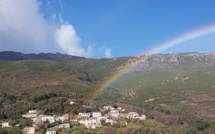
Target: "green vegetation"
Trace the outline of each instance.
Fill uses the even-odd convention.
[[[73,111],[77,113],[81,108],[82,105],[87,105],[86,100],[91,98],[90,94],[93,92],[106,76],[115,69],[115,68],[128,60],[128,58],[110,59],[103,59],[99,60],[91,59],[77,59],[75,58],[70,60],[64,61],[31,60],[21,61],[0,61],[0,119],[5,119],[9,118],[13,119],[17,119],[21,117],[21,114],[25,113],[31,109],[37,109],[41,110],[44,114],[58,114],[67,113]],[[72,100],[78,103],[74,106],[70,106],[69,103]]]
[[[126,74],[117,81],[108,89],[106,93],[98,97],[98,101],[103,100],[104,97],[110,99],[117,98],[112,101],[117,102],[126,103],[138,106],[144,109],[146,114],[149,119],[153,119],[158,121],[166,125],[170,125],[182,128],[182,130],[188,133],[211,133],[214,128],[215,112],[214,106],[215,98],[215,82],[214,84],[215,76],[215,65],[213,62],[207,64],[199,62],[200,63],[192,63],[180,64],[171,68],[146,70],[145,69],[139,70],[134,70]]]
[[[11,120],[16,124],[20,124],[20,127],[6,128],[0,129],[0,133],[19,133],[21,128],[32,124],[27,120],[20,120],[21,115],[32,109],[36,109],[45,114],[54,115],[61,115],[67,113],[71,113],[76,116],[80,112],[88,112],[97,110],[101,106],[106,104],[123,105],[128,109],[135,110],[146,115],[148,120],[144,122],[132,121],[128,121],[128,124],[125,128],[125,121],[121,120],[118,126],[107,126],[97,129],[87,129],[82,126],[77,124],[73,124],[72,133],[93,133],[110,134],[119,133],[123,134],[158,133],[209,133],[214,133],[215,129],[215,110],[214,106],[215,98],[215,62],[209,59],[205,56],[199,57],[188,57],[189,54],[182,54],[178,57],[184,62],[170,62],[172,55],[164,55],[164,61],[161,56],[149,57],[150,62],[144,62],[136,66],[116,81],[101,94],[93,102],[89,102],[94,92],[104,80],[108,77],[119,67],[130,59],[135,59],[132,57],[127,57],[112,59],[98,59],[73,58],[44,60],[28,60],[6,61],[0,61],[0,120]],[[40,130],[41,133],[51,127],[47,125]],[[76,101],[75,105],[70,105],[69,101]],[[61,133],[70,133],[66,131],[58,130]]]

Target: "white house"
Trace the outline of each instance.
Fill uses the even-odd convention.
[[[59,127],[61,129],[66,129],[70,128],[70,124],[68,123],[64,123],[66,124],[60,124]]]
[[[114,121],[113,119],[107,119],[106,118],[105,123],[110,123],[112,126]]]
[[[34,118],[38,115],[36,114],[28,114],[30,113],[22,115],[22,117],[27,118]]]
[[[42,123],[46,122],[47,121],[51,122],[49,123],[54,123],[55,121],[55,117],[53,116],[43,116],[42,118],[41,116]]]
[[[22,131],[24,132],[22,133],[33,134],[35,133],[35,127],[31,126],[27,126],[25,127],[24,128]]]
[[[3,122],[2,124],[2,128],[7,127],[11,127],[9,123],[10,122]]]
[[[139,114],[135,112],[130,112],[128,113],[126,118],[131,119],[139,118]]]
[[[37,110],[29,110],[28,114],[38,114]]]
[[[102,117],[102,116],[101,112],[92,112],[92,117],[96,118],[101,117]]]
[[[73,122],[77,122],[79,120],[75,119],[72,119],[69,121]]]
[[[46,134],[57,134],[56,131],[47,131]]]
[[[107,119],[106,118],[105,123],[110,123],[110,125],[113,125],[118,124],[118,121],[113,119]]]
[[[89,118],[85,120],[85,127],[89,128],[93,128],[93,129],[97,127],[102,127],[100,120],[96,118]]]
[[[90,118],[90,113],[79,113],[78,118],[79,119],[83,119]]]
[[[108,110],[114,109],[115,108],[109,105],[107,106],[103,106],[103,109]]]
[[[121,112],[125,112],[127,110],[120,107],[116,108]]]
[[[109,116],[113,118],[118,118],[119,116],[119,111],[117,110],[112,110],[109,112]]]

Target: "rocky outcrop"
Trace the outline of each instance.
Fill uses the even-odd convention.
[[[131,70],[130,71],[142,70],[145,69],[149,70],[158,69],[166,69],[174,67],[180,64],[195,63],[199,63],[206,64],[215,63],[215,53],[175,53],[173,54],[144,54],[137,57],[129,60],[128,62],[117,68],[118,69],[125,68],[123,67],[129,66],[133,66]]]

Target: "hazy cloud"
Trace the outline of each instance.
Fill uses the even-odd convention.
[[[86,51],[80,44],[81,40],[76,33],[76,32],[71,24],[65,22],[60,14],[58,16],[60,21],[55,21],[51,22],[46,20],[43,16],[43,14],[39,12],[39,8],[40,4],[37,0],[0,0],[0,43],[1,43],[0,47],[0,51],[17,51],[26,53],[30,53],[35,52],[33,53],[44,52],[60,52],[79,56],[83,56],[88,57],[92,56],[93,49],[90,45]],[[57,19],[56,15],[53,15],[52,18]]]
[[[106,48],[105,51],[105,57],[110,58],[112,57],[111,50],[112,49]]]

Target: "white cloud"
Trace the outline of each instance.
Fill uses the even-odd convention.
[[[0,47],[0,51],[17,51],[26,53],[30,53],[35,52],[33,53],[44,52],[60,52],[74,55],[78,56],[82,56],[89,57],[93,55],[92,53],[93,49],[90,45],[86,51],[81,45],[80,42],[81,40],[76,33],[76,32],[71,24],[65,23],[60,14],[58,15],[60,24],[55,21],[51,22],[46,20],[43,16],[43,14],[39,12],[39,8],[40,4],[37,0],[0,0],[0,43],[1,43]],[[53,15],[52,18],[56,20],[56,15]]]
[[[111,50],[112,49],[106,48],[105,51],[105,57],[110,58],[112,57]]]
[[[87,52],[86,55],[87,53],[86,57],[92,58],[94,56],[93,53],[93,46],[88,46]]]
[[[27,52],[28,50],[36,52],[43,51],[48,51],[48,45],[43,45],[46,44],[53,44],[53,39],[49,36],[53,36],[51,34],[54,28],[54,26],[47,23],[43,17],[39,12],[39,5],[37,1],[33,0],[19,0],[21,1],[13,0],[1,0],[0,5],[0,41],[1,43],[0,50],[11,50],[18,51]]]
[[[78,37],[72,25],[70,24],[62,24],[60,28],[56,30],[55,35],[55,39],[58,45],[65,51],[69,54],[73,55],[80,56],[90,57],[92,52],[92,47],[88,47],[88,48],[87,52],[80,44],[81,39]]]

